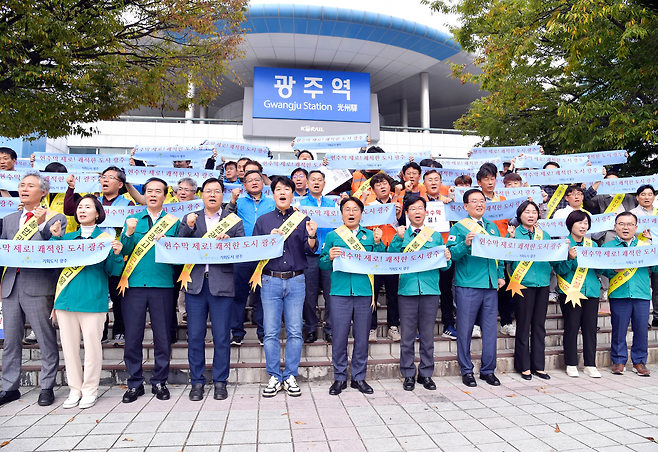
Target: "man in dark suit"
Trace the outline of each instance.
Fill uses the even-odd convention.
[[[53,307],[56,283],[59,269],[40,269],[7,267],[2,280],[2,296],[5,338],[2,359],[2,392],[0,392],[0,406],[21,397],[19,390],[22,353],[22,341],[26,316],[37,338],[41,354],[42,367],[40,377],[41,392],[37,403],[42,406],[52,405],[54,398],[53,389],[59,364],[59,354],[56,332],[50,317]],[[49,192],[49,182],[38,173],[26,173],[19,185],[19,196],[24,206],[23,210],[10,214],[3,219],[3,228],[0,239],[13,240],[21,230],[22,239],[35,240],[49,240],[51,236],[50,228],[55,222],[60,221],[62,231],[66,230],[66,216],[50,211],[40,206],[40,202]]]
[[[188,333],[188,357],[192,387],[188,398],[193,401],[203,400],[206,379],[203,373],[205,369],[205,351],[206,319],[210,316],[214,347],[213,364],[214,399],[221,400],[228,398],[226,384],[229,376],[230,358],[230,335],[231,315],[234,293],[233,264],[196,265],[192,269],[189,275],[191,279],[185,290]],[[214,237],[219,240],[245,236],[242,220],[234,214],[228,212],[222,208],[224,184],[216,178],[209,178],[202,184],[202,197],[205,209],[188,214],[184,217],[179,230],[179,237],[203,237],[210,232],[209,237]],[[184,268],[182,278],[186,272]]]

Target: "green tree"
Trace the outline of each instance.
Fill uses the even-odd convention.
[[[0,136],[15,137],[28,135],[58,137],[73,134],[89,135],[92,131],[81,123],[114,119],[127,110],[146,106],[168,110],[185,110],[190,102],[205,105],[219,94],[221,76],[230,72],[228,62],[242,56],[239,46],[243,38],[240,28],[247,0],[1,0],[0,5]],[[195,84],[195,95],[191,99],[188,95],[189,82]]]
[[[655,0],[423,0],[435,10],[458,15],[461,26],[452,30],[456,40],[464,50],[474,54],[476,68],[452,64],[453,76],[461,79],[462,83],[475,82],[491,94],[472,103],[470,110],[454,124],[457,128],[475,130],[484,138],[484,145],[522,144],[541,143],[547,152],[556,154],[618,149],[626,149],[636,152],[626,170],[638,173],[655,172],[646,164],[656,151],[658,136],[658,19]]]

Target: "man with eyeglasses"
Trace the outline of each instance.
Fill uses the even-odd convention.
[[[610,279],[608,298],[610,306],[612,328],[611,341],[611,347],[612,373],[620,375],[624,373],[628,355],[626,339],[628,327],[630,321],[633,334],[633,342],[631,348],[631,360],[633,364],[633,371],[640,376],[650,377],[650,372],[646,366],[648,354],[648,318],[651,297],[650,288],[649,270],[654,272],[658,271],[658,266],[625,269],[603,270],[602,273]],[[647,242],[640,242],[635,236],[637,229],[637,216],[630,212],[622,212],[615,217],[615,231],[618,236],[601,247],[634,247],[641,246]]]
[[[121,277],[119,286],[124,295],[122,306],[125,326],[125,337],[124,362],[129,374],[128,389],[123,397],[123,403],[131,403],[145,393],[144,388],[142,345],[148,308],[153,335],[155,363],[151,379],[152,391],[159,400],[167,400],[171,397],[166,382],[169,372],[171,349],[171,329],[174,299],[173,292],[174,284],[173,265],[155,262],[154,242],[163,236],[174,237],[178,235],[180,221],[172,215],[165,212],[163,206],[168,187],[165,181],[155,177],[148,179],[142,188],[147,207],[142,211],[127,217],[120,240],[123,245],[122,254],[129,257]]]
[[[255,222],[257,218],[275,209],[275,203],[272,198],[263,196],[264,181],[261,173],[256,170],[249,170],[244,174],[243,183],[245,193],[241,194],[241,188],[233,188],[231,200],[226,204],[226,211],[230,213],[236,213],[243,223],[245,236],[252,236]],[[240,263],[234,263],[234,275],[235,295],[233,305],[231,327],[232,338],[231,345],[240,346],[246,334],[244,327],[244,317],[246,304],[250,293],[249,281],[259,261]],[[252,313],[252,321],[256,319],[257,329],[258,341],[263,345],[264,332],[262,311],[260,299],[260,287],[256,287],[253,294]]]
[[[493,222],[483,218],[485,212],[486,200],[484,193],[476,188],[465,192],[463,196],[464,206],[468,216],[455,224],[450,230],[447,243],[455,268],[455,296],[457,308],[457,338],[458,360],[461,370],[463,384],[470,387],[478,386],[473,371],[473,364],[471,358],[471,338],[476,319],[480,319],[482,335],[482,350],[480,378],[493,386],[499,386],[500,382],[494,374],[496,366],[496,353],[498,296],[497,291],[505,284],[503,263],[493,259],[471,256],[471,246],[476,234],[500,236],[498,228]]]
[[[291,178],[295,186],[294,197],[304,197],[308,195],[308,170],[301,168],[296,168],[291,174]]]
[[[212,367],[214,390],[214,399],[221,400],[226,399],[228,395],[226,386],[229,375],[230,359],[230,337],[231,315],[234,293],[234,264],[195,265],[189,275],[191,280],[184,289],[186,293],[186,301],[188,341],[188,359],[190,367],[190,378],[192,387],[188,398],[193,401],[200,401],[204,399],[205,372],[205,351],[206,319],[210,317],[214,349]],[[222,208],[224,186],[222,182],[215,178],[205,180],[202,186],[202,195],[204,209],[188,214],[182,220],[179,232],[179,237],[194,237],[201,238],[209,233],[218,240],[244,236],[243,222]]]
[[[639,187],[636,192],[636,198],[638,202],[638,206],[629,211],[639,217],[642,216],[649,216],[658,215],[658,207],[654,207],[654,202],[657,194],[652,185],[647,184]],[[650,325],[654,327],[658,327],[658,273],[650,272],[650,276],[652,292],[652,307],[653,319],[650,318]],[[646,230],[641,234],[642,238],[647,238]]]
[[[178,184],[176,192],[176,197],[178,202],[182,202],[191,201],[195,199],[198,186],[196,181],[192,178],[188,177],[184,177],[178,181]]]

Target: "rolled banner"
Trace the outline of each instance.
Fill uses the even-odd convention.
[[[448,232],[450,229],[450,224],[446,217],[445,210],[445,204],[440,201],[427,202],[426,209],[426,215],[424,225],[429,227],[438,232]]]
[[[461,169],[439,168],[422,167],[423,174],[431,170],[436,170],[441,176],[443,185],[453,186],[456,178],[460,177],[465,175],[471,177],[473,184],[476,184],[477,178],[476,179],[477,170],[469,169]]]
[[[538,226],[552,237],[564,237],[570,234],[566,226],[566,218],[560,219],[542,219],[538,220]],[[616,213],[610,213],[606,214],[590,215],[592,222],[591,227],[587,232],[591,234],[602,232],[614,229],[614,224]],[[640,230],[639,225],[637,230]]]
[[[0,241],[0,260],[3,266],[22,268],[57,268],[93,265],[98,263],[107,258],[111,248],[112,239],[87,239],[89,240],[62,241],[58,240],[46,241],[34,241],[4,240]]]
[[[653,186],[655,190],[658,186],[658,175],[650,175],[648,176],[644,176],[610,179],[603,179],[597,190],[597,194],[612,195],[624,193],[635,193],[640,186],[648,184]]]
[[[612,270],[654,266],[658,264],[658,245],[647,245],[645,246],[610,248],[606,247],[594,248],[576,247],[578,264],[579,267],[594,269],[608,269]]]
[[[329,152],[324,156],[328,161],[328,167],[331,169],[345,169],[364,170],[387,169],[400,169],[409,159],[408,154],[400,153],[378,153],[366,154]]]
[[[544,165],[549,162],[554,162],[559,164],[561,168],[575,168],[588,166],[588,157],[580,154],[566,155],[559,155],[523,154],[525,155],[516,158],[515,164],[517,168],[543,168]]]
[[[46,153],[39,152],[34,154],[35,157],[34,168],[40,170],[44,170],[47,165],[53,162],[57,162],[65,165],[68,171],[84,171],[101,173],[110,166],[115,166],[121,168],[129,166],[130,155],[126,154],[64,154]]]
[[[362,274],[391,274],[398,275],[404,272],[419,272],[447,267],[447,262],[445,258],[445,246],[440,246],[416,252],[400,253],[365,252],[343,249],[341,255],[333,259],[333,270],[349,273]]]
[[[626,158],[627,150],[609,150],[611,151],[591,152],[592,153],[574,154],[579,155],[587,156],[591,164],[600,166],[627,163],[627,156]]]
[[[14,167],[17,170],[28,170],[33,168],[33,165],[29,158],[18,158]]]
[[[496,188],[495,193],[508,199],[512,199],[522,197],[530,197],[535,203],[540,204],[543,202],[542,192],[540,187],[536,186],[532,186],[530,187]],[[466,191],[472,189],[469,187],[455,187],[455,202],[463,203],[463,195]]]
[[[568,255],[569,245],[564,239],[556,240],[525,240],[497,237],[477,233],[472,242],[471,255],[489,259],[495,259],[503,261],[533,261],[546,262],[567,260]]]
[[[6,197],[0,197],[0,219],[8,215],[17,211],[18,210],[18,206],[21,202],[20,198],[9,197],[5,198]]]
[[[587,166],[582,168],[565,168],[538,170],[523,170],[518,172],[525,180],[529,185],[548,185],[569,184],[589,182],[603,181],[603,167],[599,166]]]
[[[495,165],[498,169],[502,169],[502,159],[499,157],[490,157],[492,158],[472,159],[436,159],[435,161],[439,163],[446,169],[465,169],[473,171],[477,171],[483,164],[487,163],[491,163]]]
[[[135,206],[103,206],[106,216],[101,227],[123,227],[128,216],[138,213],[144,210],[146,206],[140,205]],[[166,213],[170,213],[181,219],[188,213],[203,209],[204,205],[202,199],[195,199],[195,200],[183,202],[164,204],[163,209]]]
[[[392,202],[387,204],[378,204],[365,206],[362,216],[361,225],[365,227],[392,224],[396,224],[396,207]],[[319,228],[330,228],[334,229],[343,224],[342,215],[338,206],[326,207],[298,206],[299,211],[308,216],[317,223]]]
[[[75,178],[76,191],[81,193],[88,192],[86,193],[100,192],[100,188],[99,177],[97,173],[41,173],[39,174],[50,182],[50,193],[65,193],[68,188],[66,178],[73,174]],[[18,171],[0,171],[0,189],[12,191],[16,191],[21,180],[24,175],[30,172],[34,172],[37,170],[22,170]]]
[[[486,204],[484,216],[487,220],[494,221],[504,220],[516,217],[516,210],[521,204],[527,200],[527,197],[494,202],[487,202]],[[449,221],[459,221],[467,217],[468,215],[463,203],[452,202],[445,206],[446,218]]]
[[[396,207],[394,203],[389,203],[385,204],[377,204],[365,206],[360,224],[365,227],[372,226],[386,225],[388,224],[392,225],[396,224]]]
[[[313,170],[321,169],[322,165],[321,162],[316,160],[267,160],[262,162],[261,162],[263,169],[262,173],[270,176],[279,175],[291,177],[291,172],[298,168],[302,168],[309,172]]]
[[[362,134],[356,134],[329,136],[309,137],[296,137],[291,148],[300,150],[331,149],[339,149],[362,148],[368,146],[368,136],[367,132]]]
[[[172,238],[164,237],[155,242],[155,261],[160,263],[177,264],[227,264],[239,262],[248,262],[276,258],[283,255],[284,237],[280,234],[235,238],[222,240],[198,238]]]
[[[540,154],[540,150],[541,146],[537,145],[531,146],[513,146],[491,147],[481,147],[471,148],[471,157],[480,158],[495,156],[500,156],[503,162],[508,161],[520,154]]]
[[[133,156],[135,159],[144,160],[149,165],[173,167],[173,162],[178,161],[204,162],[211,157],[212,157],[214,148],[210,147],[197,147],[197,149],[189,150],[182,150],[158,151],[144,152],[141,148],[136,151]]]
[[[176,186],[179,180],[185,177],[189,177],[195,180],[200,187],[205,180],[212,177],[221,178],[221,171],[200,169],[177,168],[139,167],[132,167],[124,168],[127,181],[133,184],[144,184],[149,178],[156,177],[165,180],[169,185]],[[76,184],[76,191],[78,190]]]
[[[264,146],[259,146],[243,143],[236,143],[220,140],[206,140],[201,144],[205,146],[209,145],[212,146],[217,150],[218,156],[228,156],[240,158],[241,157],[248,157],[260,161],[270,158],[270,151],[268,147]]]
[[[641,232],[647,229],[650,229],[652,234],[654,229],[658,229],[658,216],[648,215],[650,216],[637,216],[638,221],[637,222],[637,232]],[[658,239],[657,235],[654,239]],[[615,215],[617,214],[612,214]],[[653,239],[653,234],[652,237]]]

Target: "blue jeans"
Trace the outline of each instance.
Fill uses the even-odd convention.
[[[266,360],[266,369],[268,374],[275,377],[280,381],[284,381],[291,375],[297,377],[303,343],[302,336],[302,318],[305,299],[305,275],[303,274],[286,280],[272,276],[262,275],[261,301],[263,310],[264,342],[264,348]],[[280,334],[282,313],[284,317],[287,337],[285,355],[285,368],[282,376],[280,357]]]
[[[230,326],[233,297],[218,297],[211,294],[208,285],[207,277],[203,283],[201,292],[197,295],[186,293],[186,307],[188,327],[188,358],[190,369],[191,384],[201,383],[205,385],[207,379],[204,375],[205,367],[205,340],[208,314],[210,317],[214,348],[212,370],[213,368],[213,383],[222,382],[226,383],[229,377],[230,355]]]
[[[609,298],[611,314],[612,331],[611,344],[611,359],[614,364],[625,364],[628,360],[628,354],[626,338],[629,322],[631,323],[633,334],[633,342],[631,348],[631,360],[634,365],[647,362],[648,348],[648,325],[650,306],[650,301],[646,300],[626,298]]]

